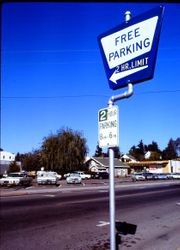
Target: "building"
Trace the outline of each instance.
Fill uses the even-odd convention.
[[[15,161],[15,154],[13,154],[13,153],[2,150],[0,152],[0,175],[1,175],[8,171],[10,163],[14,161]]]
[[[129,167],[130,165],[131,171],[132,172],[139,172],[146,171],[154,173],[170,173],[179,172],[176,170],[180,169],[180,164],[179,166],[180,161],[174,160],[162,160],[154,161],[146,160],[146,161],[128,162]]]
[[[91,172],[101,172],[105,171],[109,172],[109,158],[107,157],[91,157],[86,161],[85,165],[86,164]],[[123,176],[127,176],[129,172],[130,167],[126,164],[119,160],[120,159],[115,158],[114,160],[115,176],[118,177]]]
[[[131,156],[133,155],[127,154],[123,154],[121,157],[122,162],[135,162],[138,161],[134,158],[136,157]]]
[[[174,150],[176,151],[177,157],[180,157],[180,137],[178,138],[177,139],[172,141],[173,143]]]
[[[177,160],[169,160],[167,166],[168,172],[171,173],[180,173],[180,159],[175,159]]]

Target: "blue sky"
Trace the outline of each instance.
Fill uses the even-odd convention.
[[[100,3],[41,2],[22,2],[18,3],[3,3],[1,12],[1,146],[5,151],[25,153],[40,148],[44,137],[56,132],[63,127],[67,127],[80,131],[87,140],[87,145],[89,149],[89,155],[94,155],[98,139],[98,110],[106,108],[110,97],[124,92],[126,88],[115,90],[110,89],[103,63],[97,38],[101,34],[124,22],[124,14],[128,9],[134,17],[162,4],[160,3],[112,3],[108,2]],[[155,70],[153,79],[134,85],[134,93],[132,97],[116,102],[119,108],[119,146],[122,153],[127,153],[131,146],[138,144],[141,138],[145,144],[149,144],[153,141],[157,142],[161,150],[165,148],[170,138],[175,139],[180,136],[180,88],[179,84],[180,58],[180,5],[176,3],[162,3],[165,9],[159,44]]]

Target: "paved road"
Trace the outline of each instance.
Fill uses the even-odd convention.
[[[1,198],[1,250],[14,249],[33,250],[39,249],[68,250],[105,250],[109,249],[109,206],[108,187],[107,183],[101,183],[101,185],[74,186],[63,187],[35,188],[27,190],[28,194],[20,196],[5,196]],[[180,187],[179,182],[166,182],[150,183],[123,183],[116,185],[116,218],[131,223],[138,225],[137,231],[135,235],[122,236],[122,243],[119,249],[148,250],[177,250],[180,245],[179,234],[180,236],[180,225],[179,221],[180,207]]]

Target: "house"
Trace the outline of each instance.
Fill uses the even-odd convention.
[[[148,160],[161,160],[162,158],[161,154],[159,152],[153,151],[147,151],[144,156],[145,159]]]
[[[10,163],[14,161],[15,161],[15,154],[12,153],[7,151],[1,150],[0,153],[0,175],[3,175],[9,168]]]
[[[107,157],[90,157],[86,162],[86,164],[91,172],[101,172],[105,171],[109,172],[109,158]],[[130,167],[126,164],[119,160],[120,159],[115,158],[114,160],[115,174],[116,177],[125,176],[127,176],[129,172]]]
[[[147,151],[144,156],[145,159],[149,159],[151,156],[152,152],[151,151]]]
[[[121,157],[122,162],[136,162],[136,161],[135,157],[131,156],[133,155],[127,154],[123,154]]]

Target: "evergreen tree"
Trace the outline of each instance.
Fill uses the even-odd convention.
[[[120,159],[121,155],[119,147],[115,147],[113,148],[114,152],[114,158]],[[108,147],[107,153],[107,157],[109,157],[109,149]]]
[[[171,160],[176,158],[177,156],[177,154],[174,148],[174,146],[172,138],[171,138],[168,143],[167,147],[163,150],[162,154],[162,158],[165,160]]]
[[[97,157],[101,157],[102,155],[102,148],[98,146],[100,145],[98,144],[97,143],[96,150],[94,156]]]
[[[10,163],[8,173],[15,172],[20,172],[20,170],[21,170],[19,165],[17,165],[16,161],[14,161]]]
[[[153,141],[152,142],[152,143],[147,146],[147,150],[150,151],[156,152],[160,153],[161,151],[158,146],[157,142]]]
[[[146,154],[145,153],[144,143],[143,143],[142,139],[141,139],[138,145],[137,145],[139,153],[142,155]]]
[[[22,169],[28,171],[36,171],[40,170],[42,166],[41,153],[39,150],[35,150],[35,151],[19,155],[17,153],[16,159],[19,159],[16,161],[21,161],[22,165]]]
[[[136,160],[140,161],[144,160],[145,148],[143,141],[141,140],[137,146],[134,145],[134,147],[133,145],[129,151],[129,154],[133,156]]]
[[[18,152],[15,157],[15,161],[21,161],[21,156],[19,152]]]

